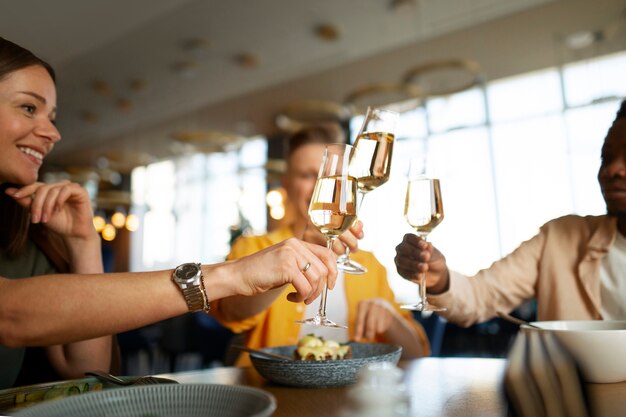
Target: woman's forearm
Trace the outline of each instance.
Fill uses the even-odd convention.
[[[64,379],[69,379],[82,378],[87,371],[100,370],[110,372],[112,354],[113,348],[112,344],[114,339],[110,336],[105,336],[99,338],[91,339],[84,341],[61,345],[50,346],[46,348],[48,358],[57,373]]]
[[[256,315],[270,307],[273,302],[277,299],[284,290],[283,286],[258,295],[249,297],[237,296],[229,297],[219,301],[219,317],[226,321],[240,321]]]
[[[145,273],[100,275],[68,274],[41,276],[17,280],[0,279],[0,344],[7,346],[38,346],[69,343],[118,333],[176,316],[187,312],[187,306],[179,290],[170,280],[171,270]]]

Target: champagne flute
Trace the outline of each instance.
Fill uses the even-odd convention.
[[[355,222],[357,215],[356,197],[357,193],[357,179],[349,175],[349,158],[355,151],[351,145],[343,144],[330,144],[326,146],[322,163],[315,185],[309,208],[309,215],[313,224],[325,236],[328,249],[332,251],[332,246],[336,238],[346,230]],[[325,285],[320,301],[318,312],[314,317],[298,321],[298,323],[310,324],[330,327],[347,328],[346,326],[339,325],[326,317],[327,286]]]
[[[414,176],[410,173],[405,202],[405,216],[407,221],[415,230],[418,236],[426,241],[427,237],[432,230],[441,223],[444,217],[442,198],[439,180],[426,177],[422,175],[418,176]],[[402,308],[419,311],[444,311],[447,309],[438,307],[428,303],[426,293],[426,272],[419,273],[420,300],[417,304],[409,305],[403,305]]]
[[[375,189],[388,181],[390,172],[395,128],[400,114],[389,110],[368,107],[366,115],[354,145],[355,151],[350,158],[350,174],[358,179],[358,209],[360,210],[365,194]],[[350,259],[350,249],[346,248],[345,253],[338,258],[338,267],[347,273],[356,274],[363,274],[368,271],[365,267]]]

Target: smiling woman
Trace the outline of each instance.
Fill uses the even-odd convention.
[[[334,256],[323,248],[294,239],[273,246],[264,251],[236,262],[208,265],[186,262],[196,273],[185,277],[175,273],[182,268],[140,273],[102,274],[100,239],[93,226],[89,194],[80,185],[66,181],[48,184],[37,182],[39,166],[61,136],[54,125],[56,103],[56,90],[53,72],[49,66],[27,50],[0,37],[0,370],[0,388],[14,384],[20,372],[19,384],[43,380],[78,377],[93,369],[109,370],[111,363],[112,334],[150,324],[191,311],[209,311],[211,302],[218,298],[236,295],[253,295],[290,284],[296,289],[288,295],[289,300],[312,302],[325,285],[334,287],[336,272]],[[27,376],[28,357],[25,353],[25,346],[45,346],[45,359],[50,375],[38,364],[32,366],[33,371]],[[303,275],[299,266],[309,262],[312,269]],[[68,269],[74,274],[50,274]]]
[[[20,47],[0,38],[0,181],[2,192],[0,196],[0,276],[15,278],[72,270],[85,273],[102,272],[99,242],[89,227],[89,200],[83,189],[76,184],[64,183],[46,185],[36,182],[44,158],[61,138],[54,122],[56,115],[56,93],[54,72],[48,64]],[[81,376],[83,371],[92,367],[111,368],[112,337],[105,337],[74,343],[43,348],[8,348],[0,345],[0,361],[3,371],[0,385],[13,384],[16,377],[19,383],[34,383],[46,380]],[[70,197],[80,209],[72,215],[77,226],[73,229],[63,229],[53,213]],[[73,239],[85,248],[78,253],[76,244],[68,244],[68,239]],[[13,184],[29,185],[17,194]],[[81,256],[68,256],[67,250],[73,251]],[[51,237],[50,233],[58,233],[59,240]]]

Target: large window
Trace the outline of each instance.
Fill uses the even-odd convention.
[[[264,167],[266,161],[267,145],[265,138],[257,138],[246,143],[237,151],[218,153],[189,155],[172,160],[160,162],[133,170],[132,182],[133,209],[143,221],[142,233],[134,235],[132,245],[131,270],[147,270],[172,267],[179,263],[193,261],[208,263],[222,261],[229,251],[232,238],[244,228],[253,233],[263,233],[266,228],[265,204],[266,182]]]

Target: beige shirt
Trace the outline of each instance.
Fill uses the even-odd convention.
[[[581,319],[601,319],[601,296],[599,271],[602,260],[613,243],[616,233],[616,219],[608,216],[579,216],[569,215],[550,221],[542,226],[538,234],[522,244],[512,253],[471,277],[451,271],[449,291],[441,294],[429,296],[434,304],[447,307],[447,311],[440,314],[450,321],[463,326],[485,321],[495,316],[497,311],[509,312],[524,302],[533,298],[537,299],[537,320]]]

